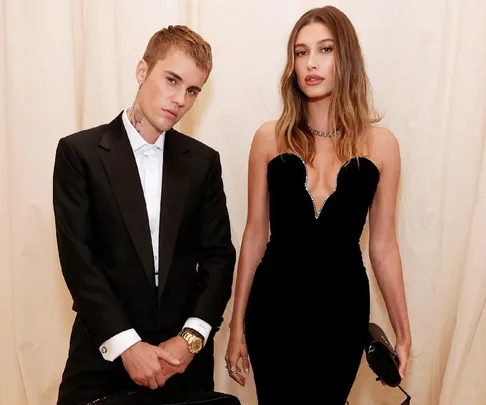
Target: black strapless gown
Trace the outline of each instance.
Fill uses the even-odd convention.
[[[307,187],[307,169],[303,160],[295,154],[287,153],[276,156],[269,162],[267,176],[270,199],[269,207],[271,236],[264,256],[256,271],[248,302],[245,325],[247,345],[254,376],[259,405],[279,405],[284,403],[341,405],[345,403],[356,377],[363,353],[369,319],[370,306],[369,285],[360,247],[360,239],[380,176],[379,170],[371,160],[363,157],[346,162],[337,173],[335,191],[326,199],[321,207],[316,207]]]

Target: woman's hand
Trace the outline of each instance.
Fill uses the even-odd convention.
[[[230,334],[227,350],[225,357],[226,365],[229,375],[233,379],[242,386],[245,386],[246,380],[242,373],[242,369],[248,374],[250,365],[248,355],[244,334],[243,332],[232,332]],[[241,357],[241,368],[238,364]]]
[[[399,362],[399,373],[402,379],[406,378],[405,377],[406,372],[410,356],[411,345],[409,341],[405,342],[400,342],[398,341],[396,345],[395,350],[398,356]]]

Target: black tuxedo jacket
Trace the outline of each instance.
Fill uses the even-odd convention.
[[[154,263],[147,212],[135,158],[120,114],[111,123],[77,133],[61,139],[57,147],[53,177],[53,198],[59,255],[63,275],[73,299],[73,307],[95,347],[123,330],[134,328],[142,338],[158,331],[179,329],[189,316],[199,317],[210,324],[214,331],[218,329],[231,292],[236,255],[231,239],[230,225],[222,179],[219,153],[209,147],[172,129],[166,132],[163,169],[160,228],[159,285],[157,289],[154,280]]]

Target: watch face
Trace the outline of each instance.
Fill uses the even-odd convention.
[[[200,351],[202,347],[202,343],[200,339],[196,339],[192,342],[191,347],[193,352],[197,352]]]

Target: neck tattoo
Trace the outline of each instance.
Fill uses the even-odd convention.
[[[140,133],[143,127],[143,120],[144,116],[141,110],[142,109],[138,109],[130,108],[128,116],[130,121],[137,131]]]

